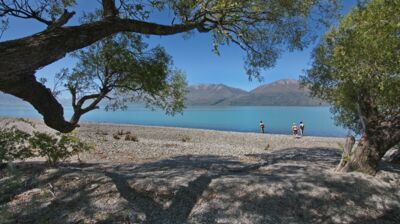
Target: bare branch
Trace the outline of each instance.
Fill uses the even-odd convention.
[[[115,5],[115,0],[102,0],[103,10],[103,14],[104,18],[108,19],[112,18],[116,18],[118,15],[118,11]]]
[[[60,17],[59,19],[53,22],[49,25],[47,29],[50,30],[60,27],[61,27],[67,23],[75,14],[75,12],[69,12],[66,10],[64,10],[64,12]]]

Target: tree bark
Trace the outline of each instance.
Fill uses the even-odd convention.
[[[360,140],[357,145],[351,153],[349,157],[348,162],[341,163],[337,166],[336,171],[341,172],[347,172],[356,171],[372,175],[376,175],[378,164],[387,151],[395,145],[400,141],[400,139],[389,138],[386,134],[376,133],[372,135],[364,135]],[[398,136],[400,132],[400,128],[391,136]]]
[[[20,79],[15,79],[11,81],[5,82],[0,82],[0,89],[5,92],[9,93],[22,99],[30,103],[39,113],[43,115],[44,121],[46,125],[61,132],[65,133],[70,132],[75,129],[76,125],[70,123],[64,120],[64,111],[62,105],[58,103],[57,99],[53,96],[50,90],[36,80],[33,74],[25,74],[21,75]]]
[[[355,139],[354,136],[348,136],[346,139],[345,145],[343,151],[342,157],[340,162],[335,171],[339,171],[340,168],[345,166],[349,161],[351,157],[351,155],[352,149],[355,143]]]
[[[378,108],[374,103],[371,96],[367,95],[368,91],[361,91],[357,103],[357,110],[364,133],[354,150],[348,155],[343,155],[343,157],[347,157],[348,162],[342,162],[336,167],[336,171],[341,172],[346,172],[357,171],[372,175],[376,175],[378,164],[387,151],[400,142],[400,117],[396,116],[389,118],[381,114]]]
[[[358,171],[364,173],[370,174],[371,175],[375,175],[377,169],[377,165],[383,155],[381,157],[380,155],[378,147],[371,144],[370,140],[365,136],[361,138],[353,152],[350,154],[350,158],[348,162],[343,164],[339,164],[336,170],[339,172],[345,172]]]

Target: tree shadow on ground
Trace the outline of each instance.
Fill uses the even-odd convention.
[[[0,209],[9,212],[8,222],[43,223],[84,223],[88,222],[111,223],[377,223],[399,223],[400,204],[399,169],[385,165],[384,176],[371,177],[356,173],[348,174],[333,173],[332,168],[340,161],[340,153],[335,149],[323,149],[319,148],[305,149],[291,148],[270,153],[246,155],[257,159],[258,163],[246,163],[236,158],[207,155],[194,155],[180,156],[154,162],[141,164],[89,164],[85,166],[74,164],[65,164],[52,174],[54,178],[50,179],[33,174],[38,181],[35,188],[43,188],[47,193],[49,183],[53,186],[55,195],[46,195],[36,201],[31,199],[18,204],[16,199],[24,192],[23,188],[10,200],[1,202]],[[13,205],[19,205],[20,209],[13,210]]]

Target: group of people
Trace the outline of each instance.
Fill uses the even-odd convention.
[[[298,136],[298,128],[295,122],[293,122],[292,127],[292,135],[294,136]],[[304,124],[301,120],[299,124],[300,135],[303,136],[304,134]]]
[[[299,127],[297,127],[297,125],[294,121],[291,128],[291,132],[293,136],[299,136],[299,135],[300,134],[300,136],[302,136],[304,135],[304,123],[301,121],[300,120]],[[260,121],[259,128],[260,126],[260,131],[261,133],[265,133],[265,123],[264,125],[263,121]],[[299,134],[298,132],[299,132],[300,129],[300,133]]]

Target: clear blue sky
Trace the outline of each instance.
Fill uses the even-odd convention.
[[[262,84],[255,80],[250,83],[243,68],[243,51],[233,44],[229,46],[223,46],[220,50],[220,56],[215,55],[212,51],[212,42],[209,34],[201,34],[197,33],[189,39],[184,39],[182,35],[164,36],[163,37],[155,36],[151,37],[146,41],[152,45],[162,45],[172,57],[176,67],[182,70],[186,73],[189,84],[208,83],[221,83],[246,90],[250,90]],[[275,67],[264,71],[263,75],[265,83],[281,79],[297,79],[303,74],[303,70],[310,66],[310,54],[314,45],[312,45],[303,51],[285,52],[282,54]],[[0,41],[8,40],[26,36],[45,29],[44,25],[32,20],[11,19],[9,28]],[[49,79],[49,85],[52,85],[52,76],[64,67],[73,67],[75,62],[71,57],[65,57],[65,58],[45,67],[37,72],[37,77],[45,77]],[[98,4],[98,1],[78,0],[78,4],[79,8],[76,8],[77,14],[68,25],[76,23],[79,16],[83,10],[87,10],[91,8],[91,4]],[[351,8],[356,5],[357,0],[342,0],[344,3],[343,13],[347,13]]]

